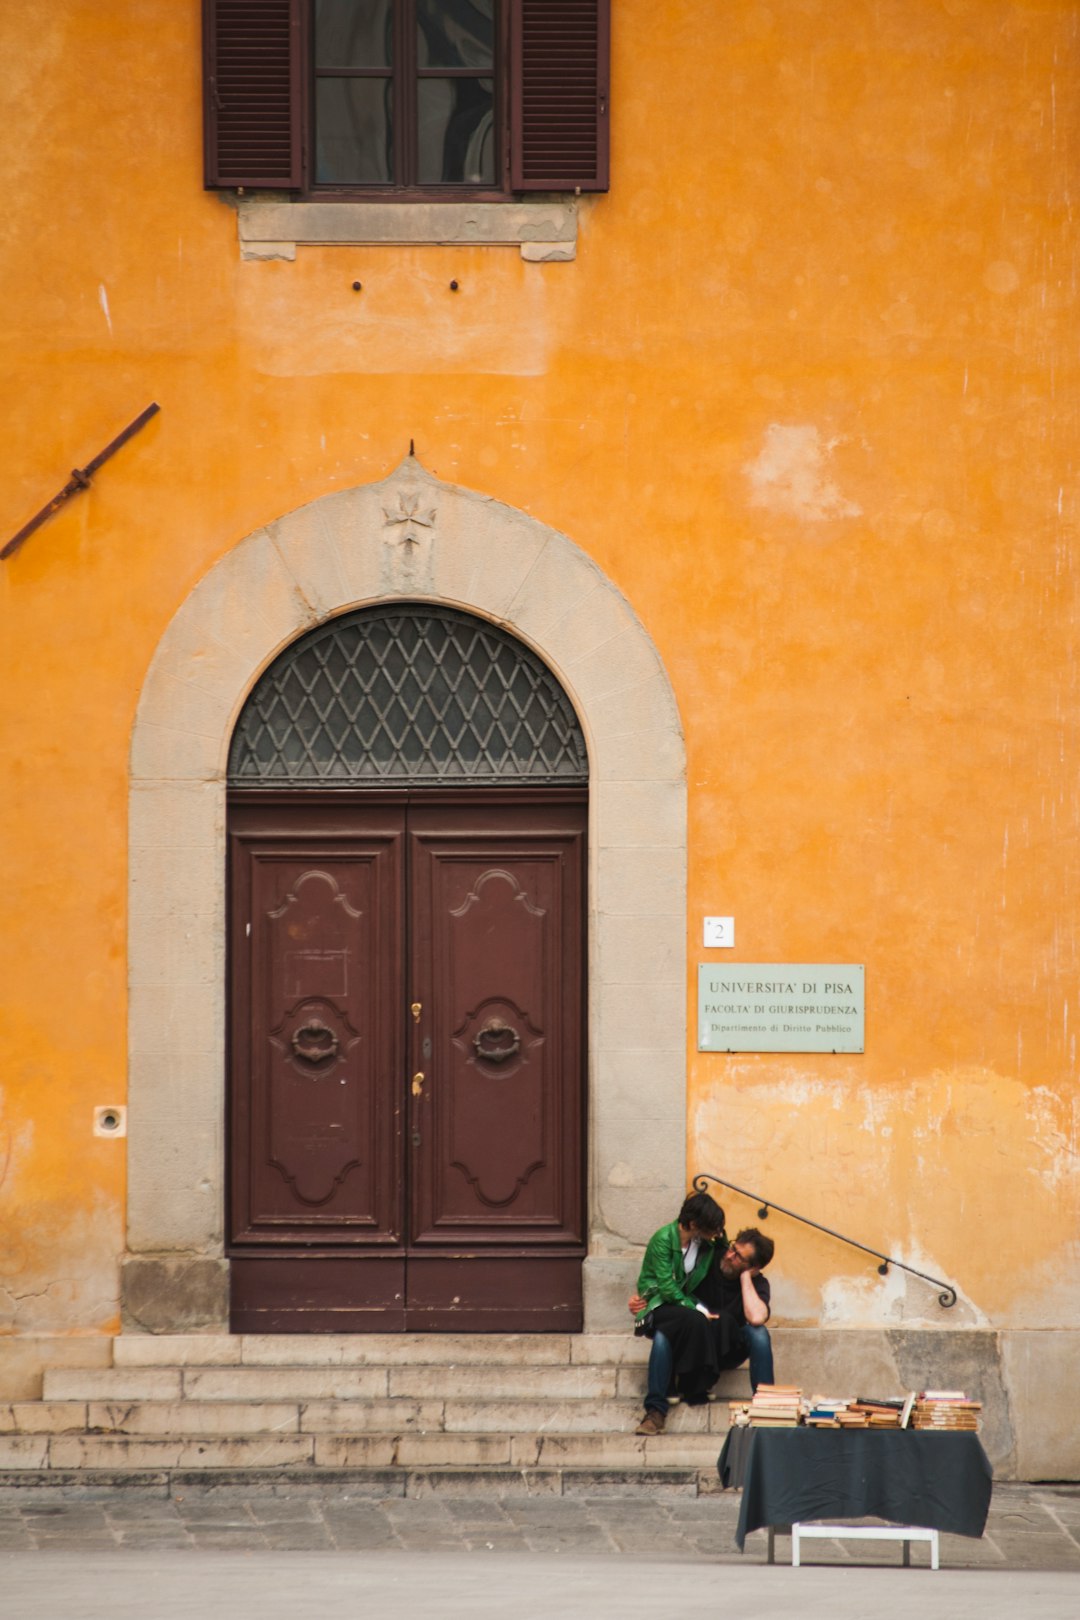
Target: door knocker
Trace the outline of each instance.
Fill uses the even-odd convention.
[[[497,1017],[492,1017],[485,1023],[474,1038],[472,1043],[478,1057],[490,1063],[501,1064],[512,1058],[519,1052],[521,1043],[520,1036],[513,1028]]]
[[[336,1057],[339,1050],[338,1038],[331,1029],[317,1019],[312,1019],[295,1030],[291,1038],[291,1046],[296,1056],[308,1064],[321,1065]]]

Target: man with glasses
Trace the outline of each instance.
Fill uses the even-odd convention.
[[[637,1331],[652,1335],[644,1415],[635,1433],[652,1437],[663,1432],[673,1386],[687,1405],[703,1404],[721,1371],[733,1369],[748,1361],[752,1389],[774,1381],[771,1341],[766,1324],[770,1313],[770,1283],[762,1274],[774,1255],[773,1241],[755,1228],[743,1229],[730,1244],[722,1236],[714,1248],[710,1267],[688,1292],[692,1302],[651,1304],[645,1266],[639,1279],[639,1292],[629,1300],[630,1310],[639,1318]]]

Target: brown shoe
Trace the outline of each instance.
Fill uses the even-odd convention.
[[[664,1432],[666,1421],[666,1414],[654,1409],[647,1409],[643,1418],[636,1428],[635,1433],[641,1436],[656,1436]]]

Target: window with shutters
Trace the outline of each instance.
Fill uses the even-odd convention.
[[[209,187],[288,191],[305,199],[508,199],[525,192],[598,191],[607,189],[607,113],[608,0],[204,0],[206,183]]]

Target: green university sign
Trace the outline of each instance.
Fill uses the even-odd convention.
[[[698,1048],[702,1051],[733,1052],[815,1052],[860,1053],[864,1050],[865,983],[862,965],[782,964],[734,964],[726,966],[710,963],[698,967]]]

